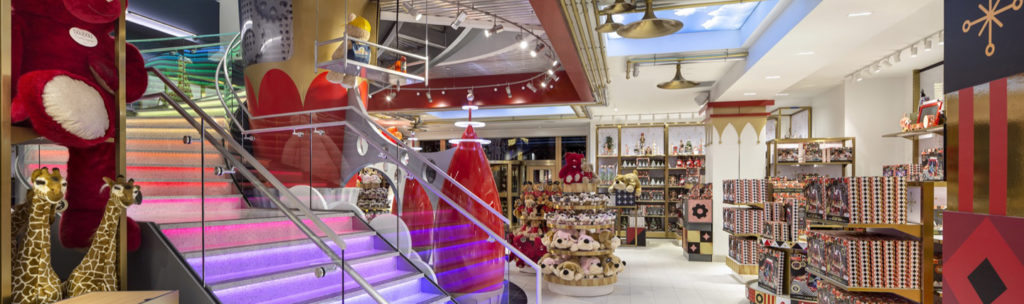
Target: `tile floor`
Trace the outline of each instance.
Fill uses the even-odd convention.
[[[651,304],[674,303],[699,304],[747,304],[744,282],[756,280],[756,276],[737,276],[722,262],[690,262],[685,260],[678,242],[673,240],[649,239],[647,247],[620,247],[615,254],[627,262],[627,269],[620,276],[613,293],[598,297],[572,297],[555,294],[544,287],[543,296],[544,303],[571,304],[580,303],[611,304]],[[511,281],[524,289],[531,303],[535,303],[535,276],[531,274],[513,272]]]

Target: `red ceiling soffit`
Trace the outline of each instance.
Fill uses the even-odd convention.
[[[424,89],[423,84],[403,86],[401,91],[387,90],[376,94],[369,98],[368,111],[374,112],[412,110],[445,110],[458,109],[471,103],[467,100],[468,91],[464,89],[454,90],[441,90],[446,87],[466,87],[490,85],[507,82],[519,82],[538,74],[532,73],[527,74],[517,74],[497,75],[482,77],[473,77],[434,79],[430,80],[431,88],[438,88],[431,91],[432,101],[427,99],[425,90],[408,90],[414,88]],[[581,99],[573,82],[569,82],[565,71],[560,71],[555,73],[560,80],[547,88],[541,88],[540,83],[544,77],[531,81],[538,92],[533,92],[521,84],[510,86],[512,97],[508,97],[506,86],[494,87],[477,88],[473,90],[474,99],[471,104],[483,107],[494,106],[543,105],[550,105],[574,103],[580,103]],[[397,93],[391,101],[387,101],[386,95],[391,92]]]
[[[574,86],[582,102],[593,102],[594,98],[591,93],[592,89],[589,84],[587,76],[584,70],[580,55],[577,51],[567,22],[564,17],[562,8],[557,0],[529,0],[548,37],[552,47],[556,53],[564,69],[568,72],[569,78]]]

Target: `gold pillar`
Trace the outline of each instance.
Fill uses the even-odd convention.
[[[117,21],[115,46],[116,50],[115,56],[118,73],[118,88],[115,103],[118,108],[117,132],[115,142],[116,147],[115,158],[117,175],[121,175],[126,176],[126,76],[125,66],[126,62],[125,51],[126,53],[126,42],[125,17],[127,6],[127,0],[120,0],[122,9],[119,17]],[[127,225],[126,212],[123,212],[119,220],[118,235],[118,272],[120,280],[119,283],[120,290],[127,290]]]
[[[3,168],[8,168],[11,163],[11,85],[12,79],[11,60],[11,0],[0,0],[0,163],[4,164]],[[0,258],[1,262],[0,269],[0,303],[12,303],[12,285],[11,270],[12,266],[11,241],[11,199],[12,195],[11,174],[10,169],[3,169],[0,173]]]

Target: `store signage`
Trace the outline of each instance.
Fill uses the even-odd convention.
[[[946,68],[944,74],[946,93],[1016,74],[1024,71],[1024,41],[1020,33],[1024,33],[1024,0],[991,1],[987,0],[945,0],[945,33],[944,54]]]

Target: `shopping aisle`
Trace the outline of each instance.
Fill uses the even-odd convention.
[[[627,262],[627,270],[620,275],[614,293],[604,296],[587,298],[563,296],[551,292],[545,288],[543,295],[545,303],[644,304],[680,303],[691,304],[747,304],[743,282],[756,279],[756,276],[748,276],[742,279],[733,274],[723,262],[690,262],[685,260],[677,241],[660,239],[648,239],[648,247],[620,247],[614,253]],[[515,284],[523,288],[530,300],[534,304],[534,275],[517,272],[513,272],[511,279]]]

